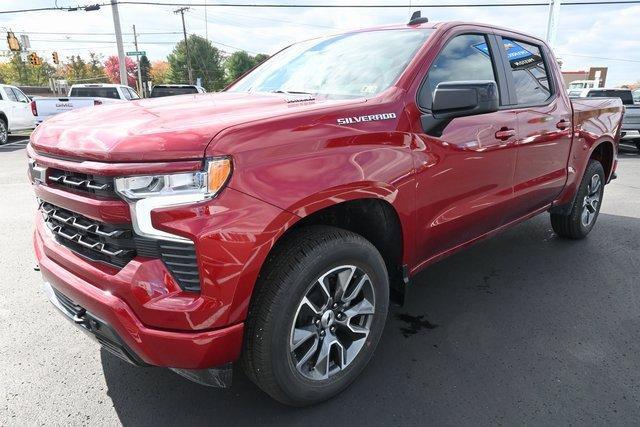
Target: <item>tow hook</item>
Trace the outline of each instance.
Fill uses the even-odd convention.
[[[77,324],[86,324],[87,320],[84,316],[85,316],[86,312],[86,309],[82,308],[72,317],[72,320]]]

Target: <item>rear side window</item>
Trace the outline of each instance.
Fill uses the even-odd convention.
[[[72,97],[98,97],[105,98],[120,99],[116,88],[108,87],[109,88],[99,87],[97,88],[72,88],[70,95]]]
[[[549,76],[539,47],[524,42],[503,38],[503,42],[512,73],[518,104],[523,105],[539,104],[543,103],[549,99],[552,93],[549,83]]]
[[[494,70],[486,37],[478,34],[464,34],[455,37],[449,41],[433,62],[428,73],[426,83],[421,90],[429,92],[427,96],[421,98],[427,100],[428,105],[421,105],[421,107],[430,109],[434,93],[438,85],[443,82],[483,80],[496,81]]]

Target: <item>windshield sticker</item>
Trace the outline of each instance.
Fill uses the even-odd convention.
[[[381,113],[383,114],[366,115],[354,117],[338,118],[336,122],[340,125],[354,124],[366,122],[386,120],[395,119],[397,115],[394,113]]]
[[[374,94],[377,92],[378,86],[376,85],[363,85],[360,91],[363,94]]]

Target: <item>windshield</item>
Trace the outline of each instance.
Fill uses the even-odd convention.
[[[232,92],[268,92],[307,93],[330,98],[356,98],[374,95],[388,88],[395,82],[412,58],[415,53],[433,31],[432,29],[401,29],[399,30],[382,30],[347,34],[312,40],[290,46],[268,60],[228,89]]]

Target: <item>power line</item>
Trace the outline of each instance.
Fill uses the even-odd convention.
[[[180,7],[224,7],[247,8],[367,8],[383,8],[387,9],[394,8],[460,8],[483,7],[487,8],[500,7],[535,7],[548,6],[549,2],[499,3],[482,3],[428,4],[413,3],[401,4],[359,4],[355,5],[333,4],[313,4],[253,3],[196,3],[174,2],[164,2],[137,0],[123,0],[115,3],[121,5],[134,5]],[[97,3],[99,4],[74,7],[47,7],[6,10],[0,11],[0,14],[52,11],[63,11],[96,10],[100,7],[110,5],[110,3]],[[640,0],[597,0],[595,1],[574,1],[562,2],[561,6],[617,5],[640,4]]]
[[[111,36],[115,34],[115,32],[48,32],[26,31],[14,31],[14,33],[19,34],[25,34],[29,35],[33,34],[40,35],[109,35]],[[139,35],[165,35],[183,34],[179,31],[174,31],[172,32],[142,32],[136,33]],[[133,33],[121,33],[124,35],[133,35]]]
[[[590,59],[597,59],[604,60],[617,61],[635,63],[640,63],[640,60],[637,60],[618,58],[602,57],[598,56],[594,56],[575,54],[561,53],[556,54],[559,56],[567,56],[580,57]]]
[[[515,7],[538,6],[548,6],[549,2],[513,3],[495,3],[439,4],[434,4],[430,3],[426,4],[415,3],[399,4],[360,4],[354,5],[332,4],[305,4],[267,3],[263,4],[257,3],[195,3],[173,2],[166,3],[154,1],[136,0],[124,0],[118,2],[119,4],[136,5],[175,6],[206,7],[233,7],[256,8],[447,8],[454,7],[458,8],[463,7]],[[561,5],[600,5],[623,4],[640,4],[640,0],[598,0],[594,1],[582,1],[562,2]]]

